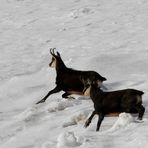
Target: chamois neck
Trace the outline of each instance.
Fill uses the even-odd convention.
[[[66,69],[67,68],[62,59],[60,58],[58,58],[56,62],[56,69],[57,71],[62,69]]]
[[[96,102],[94,101],[98,100],[98,94],[101,94],[103,92],[100,88],[99,89],[97,85],[91,85],[90,96],[93,102]]]

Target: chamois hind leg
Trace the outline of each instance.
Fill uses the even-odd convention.
[[[74,99],[76,98],[69,96],[72,94],[65,92],[62,96],[62,98],[69,99],[69,98]]]
[[[49,91],[47,95],[41,100],[36,103],[37,104],[45,102],[46,100],[50,95],[58,92],[62,90],[60,88],[56,86],[53,90]]]
[[[69,93],[65,92],[62,96],[62,98],[70,98],[67,96],[71,95]]]
[[[87,120],[85,123],[84,127],[86,127],[84,128],[88,127],[91,122],[92,119],[96,113],[94,110],[91,115]]]
[[[139,105],[135,107],[137,110],[139,114],[138,117],[139,120],[142,120],[145,110],[145,108],[141,105]]]
[[[96,131],[99,131],[100,127],[101,124],[103,120],[105,115],[103,114],[105,113],[100,112],[98,113],[99,117],[97,125]]]

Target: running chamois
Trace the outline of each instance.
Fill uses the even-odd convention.
[[[51,67],[55,68],[56,72],[56,87],[48,92],[46,96],[42,99],[35,104],[37,104],[45,102],[48,97],[52,94],[57,93],[61,91],[62,91],[66,92],[61,96],[64,98],[68,98],[69,95],[76,94],[84,96],[83,95],[84,85],[82,81],[81,82],[82,78],[84,80],[90,79],[93,81],[95,81],[100,87],[102,84],[102,82],[106,80],[106,78],[101,76],[101,75],[94,71],[84,71],[76,70],[66,67],[66,66],[63,61],[59,52],[54,53],[55,47],[54,49],[50,49],[50,53],[52,56],[52,60],[49,64],[49,67]]]
[[[105,115],[109,115],[111,113],[119,113],[123,112],[130,113],[138,113],[138,119],[141,120],[142,120],[145,110],[145,109],[142,104],[142,94],[143,96],[144,92],[138,90],[132,89],[127,89],[114,91],[106,92],[102,91],[98,85],[95,81],[89,81],[88,79],[88,83],[84,84],[85,86],[84,92],[83,90],[84,95],[90,95],[90,97],[92,100],[94,104],[94,110],[91,115],[85,123],[85,127],[88,127],[91,122],[91,121],[95,114],[98,114],[99,116],[96,131],[99,131],[100,127]],[[84,81],[85,80],[81,81],[84,82]]]

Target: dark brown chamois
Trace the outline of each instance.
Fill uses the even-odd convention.
[[[101,75],[94,71],[82,71],[76,70],[69,68],[67,68],[60,56],[59,52],[56,52],[57,54],[54,53],[54,49],[50,49],[50,52],[52,56],[52,60],[49,64],[49,67],[54,67],[56,70],[56,86],[53,90],[49,91],[47,95],[41,100],[36,103],[37,104],[44,102],[51,94],[56,93],[62,91],[66,92],[61,96],[64,98],[68,98],[69,95],[74,94],[83,95],[84,84],[82,83],[81,79],[86,80],[86,79],[90,79],[94,81],[99,84],[100,87],[102,83],[102,82],[106,80],[107,79],[101,76]]]
[[[91,121],[95,114],[98,114],[99,116],[96,131],[99,131],[100,126],[103,120],[105,115],[107,115],[111,113],[119,113],[123,112],[130,113],[137,113],[139,114],[138,117],[139,120],[142,120],[145,110],[145,109],[142,105],[142,94],[143,96],[144,92],[138,90],[132,89],[127,89],[114,91],[108,92],[104,92],[99,88],[97,83],[94,82],[90,83],[89,81],[89,84],[85,85],[84,94],[84,96],[86,92],[90,94],[90,96],[94,104],[94,110],[91,115],[88,119],[85,124],[85,127],[88,127],[91,122]]]

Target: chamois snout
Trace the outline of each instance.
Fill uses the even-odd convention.
[[[49,62],[49,67],[54,68],[56,67],[56,60],[53,56],[52,59],[50,63]]]

